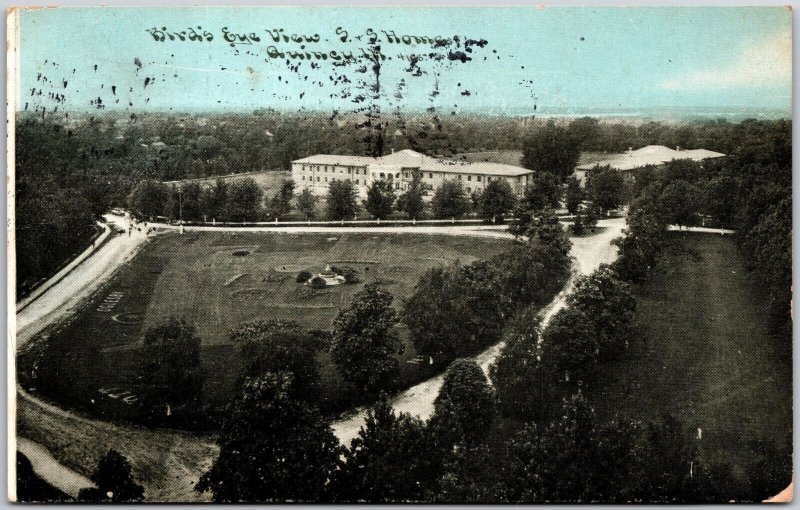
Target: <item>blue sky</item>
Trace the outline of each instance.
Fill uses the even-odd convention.
[[[300,50],[300,43],[274,43],[265,30],[282,27],[285,34],[320,35],[320,42],[304,44],[305,49],[344,51],[363,48],[367,30],[371,28],[382,38],[381,50],[392,59],[383,62],[380,80],[386,95],[382,106],[418,110],[432,105],[445,112],[525,113],[536,102],[539,111],[573,111],[674,108],[781,108],[789,114],[791,106],[791,13],[783,7],[727,8],[658,7],[436,8],[214,8],[190,8],[65,8],[22,11],[21,15],[19,107],[93,111],[98,97],[106,108],[135,111],[275,108],[348,111],[357,107],[350,97],[341,97],[348,86],[333,82],[337,73],[356,80],[355,67],[333,67],[329,61],[318,61],[315,70],[304,60],[295,71],[268,49],[272,45],[277,51]],[[485,48],[473,47],[469,62],[422,63],[423,75],[414,77],[397,55],[431,51],[429,45],[410,46],[388,42],[380,30],[409,35],[486,39]],[[198,26],[214,35],[213,41],[157,41],[146,30],[155,27],[175,32]],[[223,39],[223,26],[236,33],[254,33],[261,41],[232,46]],[[337,26],[347,31],[351,41],[343,44],[337,37]],[[395,88],[401,79],[407,83],[400,99],[394,99]]]

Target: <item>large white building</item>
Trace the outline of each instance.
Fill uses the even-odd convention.
[[[634,170],[648,166],[658,166],[663,165],[673,160],[688,160],[699,161],[715,158],[724,157],[725,154],[703,149],[682,150],[679,146],[675,149],[660,145],[650,145],[635,150],[631,149],[624,153],[611,155],[606,159],[583,164],[576,167],[575,173],[581,182],[585,181],[586,173],[598,168],[607,166],[620,172],[627,176],[631,176]]]
[[[379,158],[320,154],[292,161],[292,178],[296,185],[296,190],[310,189],[314,194],[323,195],[327,193],[329,184],[335,180],[350,180],[363,198],[369,186],[375,181],[384,180],[393,184],[396,190],[402,191],[408,188],[415,172],[419,172],[424,186],[433,191],[446,180],[460,180],[468,192],[481,191],[492,180],[503,179],[509,183],[516,194],[521,194],[533,175],[532,171],[513,165],[485,162],[465,162],[435,158],[410,150],[402,150]]]

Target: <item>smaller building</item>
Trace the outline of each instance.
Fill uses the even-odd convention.
[[[587,172],[600,167],[608,166],[623,173],[628,177],[632,177],[633,171],[646,166],[660,166],[674,160],[687,160],[700,161],[715,158],[724,157],[725,154],[703,149],[682,150],[679,146],[675,149],[660,145],[649,145],[636,150],[630,149],[625,153],[613,155],[606,159],[580,165],[576,167],[575,173],[581,182],[585,182]]]

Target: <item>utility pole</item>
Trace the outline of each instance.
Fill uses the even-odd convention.
[[[180,235],[184,233],[182,214],[182,190],[180,189],[178,190],[179,200],[179,219],[180,231],[179,229]]]

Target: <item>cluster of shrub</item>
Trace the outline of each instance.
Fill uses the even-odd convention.
[[[312,288],[321,289],[327,286],[326,280],[318,275],[315,275],[308,270],[304,270],[299,272],[296,278],[296,283],[308,283]],[[359,272],[355,268],[348,266],[343,266],[341,267],[335,266],[330,267],[331,272],[344,278],[344,283],[349,284],[355,284],[360,282]]]

